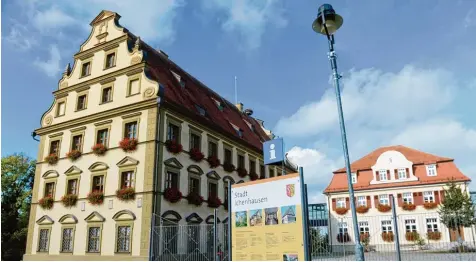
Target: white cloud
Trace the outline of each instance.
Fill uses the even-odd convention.
[[[288,23],[284,16],[284,8],[280,7],[281,1],[271,0],[254,1],[252,0],[230,1],[214,0],[204,0],[202,2],[205,10],[213,12],[218,11],[224,13],[226,18],[221,24],[223,30],[228,33],[238,33],[244,42],[244,46],[250,49],[254,49],[260,46],[262,37],[265,32],[267,26],[273,26],[277,28],[285,27]]]
[[[72,17],[55,6],[51,6],[45,10],[37,10],[32,20],[33,25],[41,32],[46,32],[53,29],[56,29],[73,25],[78,24],[78,21]]]
[[[470,9],[466,15],[464,21],[464,28],[467,28],[476,25],[476,20],[473,15],[474,11],[474,9]]]
[[[29,34],[27,27],[15,21],[13,21],[8,34],[5,38],[5,40],[9,43],[13,45],[17,48],[22,51],[24,51],[28,50],[36,44],[37,42],[35,38]]]
[[[57,77],[57,75],[61,70],[60,66],[61,56],[57,46],[55,45],[51,45],[50,47],[48,60],[44,61],[42,61],[39,59],[35,60],[33,64],[45,73],[50,77]]]

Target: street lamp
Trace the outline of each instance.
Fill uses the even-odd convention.
[[[329,43],[329,49],[328,58],[329,58],[333,74],[334,84],[336,94],[337,106],[339,118],[342,143],[346,169],[348,183],[350,203],[352,215],[353,227],[354,231],[356,260],[361,261],[365,260],[364,257],[363,248],[361,244],[356,211],[354,194],[349,156],[348,151],[345,127],[344,121],[340,91],[339,80],[341,76],[338,74],[337,69],[336,55],[334,49],[334,33],[343,25],[343,18],[337,14],[331,5],[327,4],[324,4],[319,7],[317,16],[312,25],[314,31],[320,34],[326,35]]]

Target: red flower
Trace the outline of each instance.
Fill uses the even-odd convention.
[[[430,240],[440,240],[441,238],[441,232],[427,232],[427,238]]]
[[[236,170],[238,174],[238,176],[240,176],[242,178],[246,177],[248,174],[247,175],[247,170],[245,168],[241,167],[237,168]]]
[[[382,232],[381,236],[383,241],[388,242],[393,242],[394,240],[394,236],[393,232]]]
[[[165,143],[165,145],[168,151],[174,154],[176,154],[180,153],[183,149],[182,145],[174,140],[167,140]]]
[[[427,202],[425,203],[424,204],[424,208],[427,209],[433,209],[437,207],[438,205],[437,203],[433,202]]]
[[[391,210],[391,206],[389,205],[379,204],[378,203],[377,208],[380,212],[387,212]]]
[[[116,197],[121,200],[123,201],[127,201],[132,200],[135,198],[135,189],[132,187],[124,187],[126,188],[118,189],[116,192]]]
[[[210,196],[207,201],[208,203],[208,207],[215,208],[217,208],[222,205],[222,203],[221,199],[216,196]]]
[[[409,203],[403,203],[402,208],[404,210],[408,211],[412,211],[416,209],[416,205]]]
[[[259,178],[258,174],[254,173],[250,173],[249,176],[251,181],[254,181],[258,179]]]
[[[419,232],[406,232],[405,237],[407,241],[415,241],[419,239],[420,237],[418,233]]]
[[[77,202],[78,196],[75,194],[67,194],[62,197],[61,200],[64,206],[67,207],[75,206]]]
[[[203,197],[197,193],[193,192],[192,192],[185,198],[188,200],[189,204],[194,204],[192,205],[200,206],[204,201]]]
[[[183,197],[181,192],[176,188],[167,188],[164,192],[164,198],[169,201],[169,202],[174,203],[178,202]]]
[[[104,193],[101,191],[93,191],[88,194],[87,198],[90,204],[91,203],[93,205],[99,205],[103,203],[104,199]]]
[[[136,150],[138,143],[137,139],[133,138],[125,138],[119,142],[119,147],[123,149],[123,151],[127,152],[131,152]]]
[[[363,213],[367,213],[369,209],[369,207],[367,206],[359,206],[356,208],[356,212],[363,214]]]
[[[235,170],[235,166],[231,163],[225,162],[223,165],[223,167],[225,171],[230,173],[234,171]]]
[[[337,207],[335,210],[336,213],[340,215],[343,215],[347,213],[348,209],[344,207]]]
[[[91,149],[93,152],[95,154],[99,156],[100,156],[104,155],[107,150],[107,147],[105,145],[101,144],[98,144],[94,145]]]
[[[197,162],[199,162],[204,158],[204,154],[197,148],[192,148],[189,153],[191,159]]]
[[[213,156],[209,156],[207,160],[209,164],[210,168],[215,168],[219,166],[220,165],[220,161],[217,157],[212,155]]]
[[[66,156],[73,161],[77,159],[82,155],[81,151],[77,150],[70,150],[72,151],[68,152]]]
[[[53,153],[45,157],[45,161],[46,161],[51,165],[53,165],[57,163],[59,158],[58,158],[57,154]]]
[[[38,204],[44,209],[51,209],[53,207],[54,203],[54,199],[50,196],[45,196],[45,197],[39,200]]]

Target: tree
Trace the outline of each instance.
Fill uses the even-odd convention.
[[[474,219],[475,211],[473,203],[471,198],[469,194],[465,191],[452,180],[447,184],[447,188],[444,192],[444,198],[441,204],[440,208],[438,212],[439,213],[441,222],[450,229],[457,230],[458,234],[461,236],[460,227],[470,227],[475,223]]]
[[[1,221],[2,225],[1,240],[2,244],[1,257],[2,260],[21,260],[26,248],[26,242],[30,209],[36,162],[23,154],[14,154],[2,158],[1,161],[1,206]]]

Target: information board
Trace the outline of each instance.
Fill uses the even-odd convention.
[[[302,198],[302,192],[299,173],[232,185],[231,194],[232,230],[232,261],[254,261],[273,260],[292,261],[305,260],[304,250],[302,208],[301,204]]]

